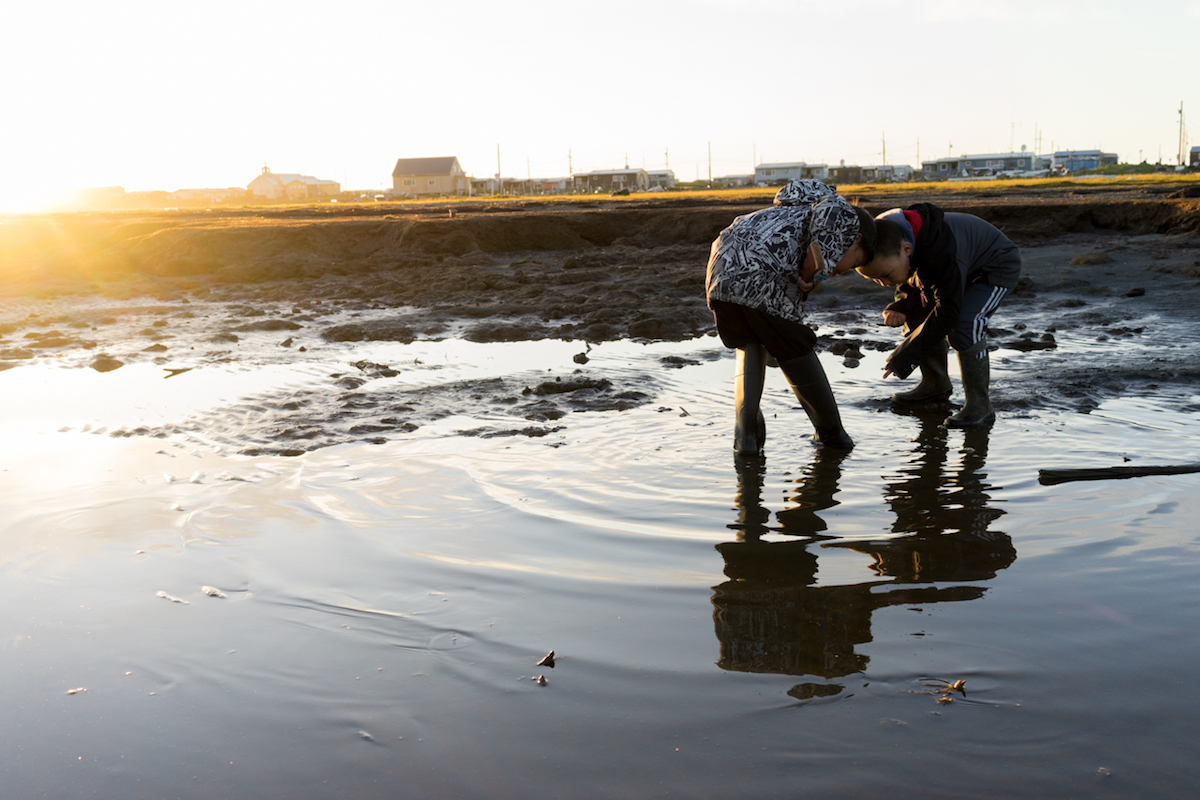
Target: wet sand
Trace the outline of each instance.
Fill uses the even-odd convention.
[[[949,405],[918,414],[894,412],[879,374],[897,334],[876,323],[885,292],[851,275],[810,301],[826,365],[858,448],[845,457],[812,450],[807,422],[775,372],[767,376],[768,457],[738,464],[730,453],[730,361],[702,315],[703,242],[502,251],[430,258],[420,274],[447,287],[499,281],[446,300],[397,279],[409,267],[380,269],[394,296],[358,273],[249,284],[212,275],[99,274],[85,296],[59,273],[1,301],[0,546],[6,758],[0,785],[15,796],[227,797],[826,796],[1190,795],[1200,782],[1189,749],[1197,691],[1187,679],[1195,661],[1200,542],[1188,521],[1198,513],[1195,474],[1042,487],[1037,468],[1200,462],[1196,313],[1200,243],[1177,219],[1167,230],[1074,230],[1020,238],[1030,281],[997,313],[992,339],[998,421],[991,431],[950,431],[939,424]],[[664,335],[635,335],[633,325],[656,318]],[[513,310],[533,285],[539,312]]]

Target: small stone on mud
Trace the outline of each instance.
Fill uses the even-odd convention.
[[[161,590],[156,593],[156,596],[168,600],[173,603],[191,604],[187,601],[169,594]]]
[[[1145,295],[1146,291],[1144,288],[1139,287],[1135,287],[1128,290],[1125,294],[1126,297],[1140,297]]]
[[[543,674],[534,679],[537,684],[541,686],[546,686],[547,682]]]
[[[98,372],[104,373],[115,370],[125,365],[124,362],[118,360],[107,356],[99,356],[91,363],[90,367]]]
[[[555,651],[551,650],[543,659],[538,662],[537,666],[546,666],[550,668],[555,668]]]
[[[227,594],[214,587],[207,585],[203,585],[200,590],[206,595],[218,598],[227,598]]]
[[[590,360],[586,354],[587,353],[578,353],[573,356],[573,362],[579,364],[587,364]]]
[[[1068,263],[1071,265],[1095,265],[1111,263],[1114,261],[1107,253],[1094,251],[1081,254],[1071,259]]]

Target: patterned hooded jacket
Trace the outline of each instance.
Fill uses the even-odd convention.
[[[812,242],[819,244],[825,263],[821,275],[827,276],[852,246],[859,231],[858,217],[852,206],[821,181],[806,179],[791,182],[777,193],[773,206],[735,219],[713,242],[706,277],[706,292],[709,301],[720,300],[746,306],[796,322],[803,322],[802,295],[798,282],[801,264]]]

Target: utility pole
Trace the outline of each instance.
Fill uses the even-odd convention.
[[[919,170],[921,168],[920,151],[920,142],[919,137],[917,137],[916,146],[916,156],[917,166]]]
[[[502,194],[502,174],[500,156],[500,147],[497,143],[497,194]]]
[[[712,179],[711,158],[711,142],[708,142],[708,180],[711,184]]]
[[[885,132],[881,134],[882,144],[882,150],[881,154],[882,162],[882,166],[887,166],[886,149],[886,134]]]
[[[666,169],[669,169],[669,148],[665,148],[664,152],[665,166]]]
[[[753,146],[753,162],[752,164],[753,170],[751,171],[756,172],[757,168],[757,161],[756,142]]]
[[[572,152],[569,148],[568,153],[569,177],[573,179],[573,173]]]
[[[1183,108],[1183,104],[1181,100],[1179,111],[1179,134],[1178,165],[1182,166],[1184,163],[1185,135],[1185,126]]]

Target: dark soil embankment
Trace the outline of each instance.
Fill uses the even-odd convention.
[[[326,324],[323,335],[329,340],[406,339],[442,335],[454,324],[467,339],[491,341],[554,337],[600,341],[623,338],[686,339],[710,330],[712,322],[703,298],[703,275],[710,242],[735,217],[770,204],[771,192],[732,205],[671,196],[620,204],[612,202],[544,204],[533,207],[479,203],[392,208],[316,207],[296,209],[59,216],[11,221],[0,227],[0,256],[8,276],[0,295],[41,298],[79,295],[202,301],[227,300],[283,306],[302,324],[316,324],[331,311],[403,308],[396,320]],[[1088,187],[1084,189],[924,195],[862,194],[856,199],[873,212],[926,199],[991,220],[1024,247],[1082,234],[1163,234],[1200,230],[1200,200],[1169,196],[1155,186],[1139,191]],[[843,280],[837,297],[814,293],[816,306],[877,302],[871,286]]]

